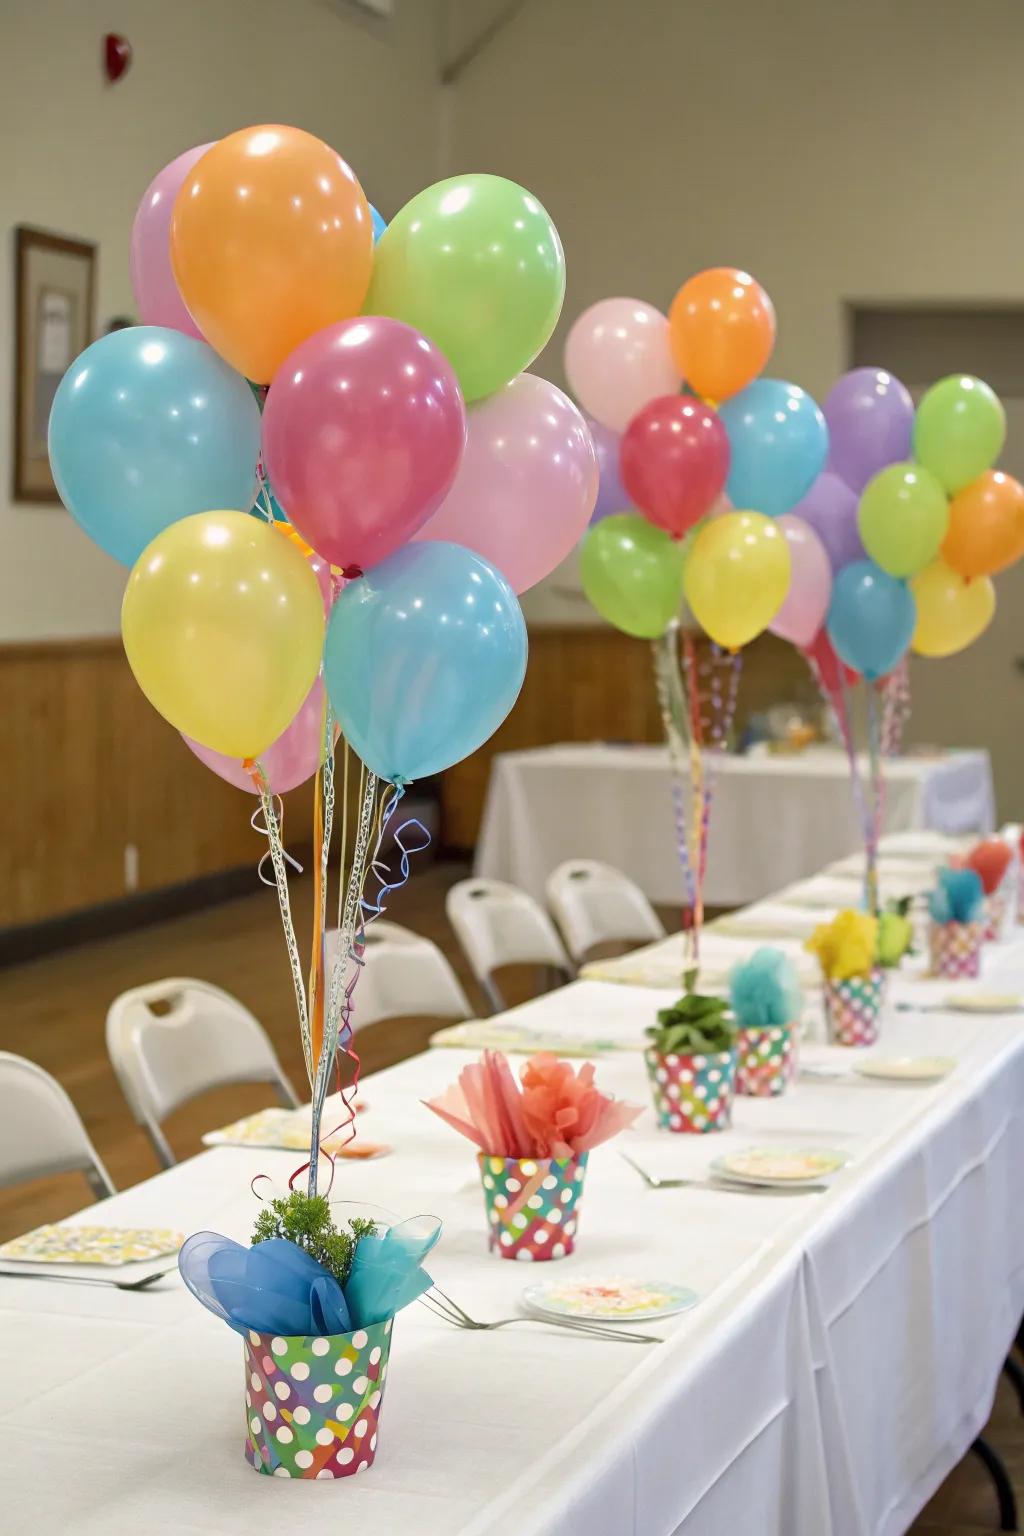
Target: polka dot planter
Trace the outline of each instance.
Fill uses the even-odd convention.
[[[737,1093],[746,1096],[777,1096],[783,1092],[796,1073],[796,1031],[793,1025],[741,1028],[737,1038],[735,1088]]]
[[[250,1331],[244,1336],[246,1380],[246,1460],[259,1472],[284,1478],[331,1479],[362,1472],[373,1465],[377,1446],[380,1409],[386,1375],[392,1325],[392,1319],[350,1333],[323,1337],[284,1337]]]
[[[832,1043],[852,1047],[873,1045],[877,1042],[879,1018],[885,993],[886,974],[882,968],[876,967],[869,975],[853,977],[838,981],[824,979],[824,996],[825,1014],[829,1037]]]
[[[645,1059],[652,1088],[655,1107],[660,1126],[674,1132],[702,1133],[727,1129],[731,1123],[736,1061],[736,1051],[689,1055],[663,1055],[651,1047],[645,1050]]]
[[[488,1225],[489,1249],[503,1258],[524,1261],[543,1261],[561,1258],[574,1251],[579,1208],[588,1154],[566,1159],[518,1159],[478,1154]]]
[[[931,923],[929,930],[930,969],[933,975],[949,978],[977,978],[980,972],[984,922],[966,922]]]

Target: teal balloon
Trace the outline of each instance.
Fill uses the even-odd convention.
[[[731,467],[724,492],[737,510],[755,510],[775,517],[785,513],[804,497],[824,468],[828,452],[828,432],[824,416],[815,401],[800,387],[780,380],[760,378],[719,407],[718,413],[729,438]]]
[[[906,582],[887,573],[869,559],[846,565],[835,577],[827,620],[827,633],[840,660],[872,681],[889,673],[909,649],[916,623],[916,602]]]
[[[386,222],[376,208],[369,203],[372,225],[373,241],[375,245],[388,227]]]
[[[520,606],[509,584],[489,562],[461,546],[444,542],[410,543],[345,586],[333,608],[326,635],[323,670],[329,696],[346,739],[368,768],[383,779],[402,784],[435,774],[470,755],[492,735],[514,705],[525,675],[528,639]]]
[[[247,511],[252,507],[260,442],[260,411],[246,380],[232,370],[207,344],[172,329],[144,326],[121,329],[96,341],[75,360],[58,386],[49,421],[49,457],[57,489],[66,507],[90,538],[122,564],[130,567],[158,534],[176,521],[204,511]]]

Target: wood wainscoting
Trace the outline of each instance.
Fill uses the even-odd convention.
[[[534,629],[530,634],[530,655],[525,682],[516,706],[498,732],[476,753],[446,772],[442,780],[442,833],[446,846],[459,850],[473,849],[478,835],[492,758],[497,754],[545,744],[574,741],[654,742],[662,739],[649,644],[606,626]],[[736,721],[740,730],[749,714],[786,700],[815,703],[819,697],[805,661],[792,646],[767,633],[744,649]],[[701,634],[697,645],[709,644]]]
[[[248,824],[254,803],[201,764],[143,696],[128,667],[119,637],[0,646],[4,828],[0,842],[0,928],[36,923],[126,897],[126,848],[137,849],[137,891],[150,892],[241,866],[254,867],[265,845]],[[308,842],[311,835],[311,795],[300,790],[287,798],[286,833],[289,842]]]

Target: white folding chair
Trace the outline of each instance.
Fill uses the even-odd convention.
[[[351,1023],[353,1032],[385,1019],[418,1017],[464,1020],[472,1016],[472,1008],[448,960],[436,944],[404,927],[384,919],[378,919],[366,926],[363,964],[353,996]],[[328,978],[338,951],[340,932],[335,928],[326,934],[326,962]]]
[[[476,978],[485,992],[494,1012],[502,1011],[506,1004],[493,978],[493,971],[504,966],[522,964],[550,967],[566,980],[573,979],[573,968],[550,917],[534,899],[511,884],[487,879],[466,879],[449,890],[446,900],[447,915]]]
[[[68,1094],[52,1076],[28,1059],[7,1052],[0,1052],[0,1188],[67,1171],[83,1171],[97,1200],[117,1192]]]
[[[282,1103],[295,1108],[299,1102],[263,1027],[239,1001],[218,987],[190,978],[169,978],[127,991],[114,1000],[105,1022],[108,1054],[134,1118],[146,1130],[164,1167],[172,1167],[177,1160],[161,1129],[161,1122],[181,1104],[208,1090],[229,1084],[267,1082],[273,1084]]]
[[[589,859],[577,859],[563,862],[550,875],[546,887],[548,902],[573,960],[579,965],[596,945],[609,943],[646,943],[665,937],[665,929],[643,891],[629,878],[611,865]]]

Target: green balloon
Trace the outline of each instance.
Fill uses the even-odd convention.
[[[976,479],[995,463],[1003,447],[1006,433],[1005,411],[997,395],[985,382],[972,376],[952,375],[938,382],[925,393],[917,410],[914,427],[913,444],[915,457],[935,475],[950,494],[954,494]]]
[[[634,512],[608,516],[590,528],[582,544],[580,567],[584,592],[599,613],[619,629],[637,638],[658,639],[681,609],[684,552],[681,544]]]
[[[375,246],[373,278],[363,312],[394,317],[422,332],[446,354],[456,372],[467,403],[494,393],[527,367],[549,340],[560,313],[565,287],[564,257],[558,234],[546,211],[529,192],[507,179],[485,174],[470,174],[440,182],[422,191],[401,209]]]
[[[888,466],[871,479],[862,493],[858,510],[858,527],[866,552],[876,564],[892,576],[903,578],[917,574],[937,556],[948,528],[950,507],[942,484],[929,469],[911,463],[899,463]]]

